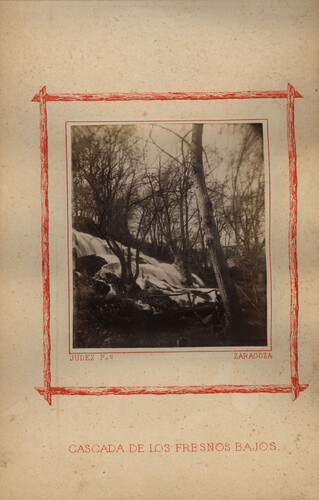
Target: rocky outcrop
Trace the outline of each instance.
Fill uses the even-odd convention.
[[[81,273],[85,273],[89,276],[91,277],[93,276],[107,263],[105,259],[101,257],[94,254],[90,255],[88,255],[76,258],[75,267],[76,271],[80,272]]]

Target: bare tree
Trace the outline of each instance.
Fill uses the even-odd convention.
[[[209,256],[212,262],[215,274],[223,302],[225,313],[226,327],[231,336],[235,337],[238,330],[235,328],[239,326],[241,316],[241,312],[237,293],[234,285],[230,277],[221,245],[217,227],[214,218],[213,206],[207,190],[203,164],[203,151],[202,142],[203,124],[193,124],[192,131],[191,154],[192,152],[192,165],[197,191],[197,197],[200,211],[205,232]]]
[[[139,273],[138,258],[139,249],[135,253],[135,269],[133,269],[133,259],[132,244],[137,241],[141,233],[145,212],[139,210],[140,199],[141,175],[138,167],[143,160],[133,126],[114,126],[92,126],[74,127],[72,135],[72,158],[74,215],[90,214],[98,227],[99,233],[107,242],[111,250],[119,259],[121,266],[121,280],[122,288],[127,291],[133,287]],[[140,219],[135,223],[136,235],[132,235],[130,228],[131,219],[138,217],[140,214]],[[121,243],[125,244],[127,248],[122,247]]]
[[[149,139],[158,149],[168,157],[164,167],[160,158],[156,171],[151,175],[148,173],[150,188],[153,194],[153,198],[154,206],[160,207],[163,215],[160,219],[156,218],[160,223],[158,227],[160,227],[161,233],[170,249],[175,264],[179,269],[187,286],[191,286],[193,281],[191,267],[191,253],[194,242],[191,241],[193,236],[191,226],[194,216],[198,213],[193,187],[192,171],[190,161],[189,147],[185,148],[185,138],[190,132],[184,135],[184,137],[165,127],[159,126],[178,137],[181,151],[179,155],[174,155],[165,150],[156,143],[152,136],[152,132],[150,132]],[[195,235],[199,232],[196,228]]]
[[[258,273],[265,271],[265,189],[263,154],[261,128],[254,125],[242,127],[242,139],[240,147],[234,151],[229,165],[223,201],[223,208],[226,225],[225,230],[229,234],[230,242],[233,246],[232,257],[245,276],[246,288],[245,292],[258,310],[264,301],[256,286]]]

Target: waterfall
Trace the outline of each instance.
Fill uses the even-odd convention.
[[[105,259],[108,264],[119,262],[118,258],[116,257],[108,246],[106,241],[100,238],[92,236],[92,235],[73,230],[73,245],[76,251],[77,257],[81,257],[91,255],[96,255]]]
[[[165,292],[176,292],[184,288],[182,276],[176,265],[161,262],[141,252],[140,257],[139,276],[136,283],[143,289],[150,288],[159,289]],[[106,263],[96,275],[97,278],[103,278],[105,274],[111,272],[120,277],[121,270],[120,263],[118,259],[109,248],[106,241],[100,238],[88,234],[73,230],[73,243],[77,256],[81,257],[94,254],[105,259]],[[210,290],[207,289],[202,281],[197,275],[193,274],[194,286],[200,292],[206,293]],[[185,299],[184,295],[173,298],[178,301]],[[211,301],[215,299],[215,292],[210,292]],[[133,257],[136,251],[132,249]],[[121,246],[124,250],[127,247]],[[133,262],[133,269],[136,264]]]

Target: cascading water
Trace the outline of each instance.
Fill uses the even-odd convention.
[[[185,289],[181,273],[174,264],[160,262],[156,259],[141,253],[140,256],[139,275],[137,282],[141,289],[152,288],[160,290],[167,293],[171,292],[173,293]],[[106,263],[95,276],[102,280],[106,273],[112,273],[120,276],[121,272],[121,268],[119,260],[108,246],[106,241],[100,238],[88,234],[73,230],[73,244],[78,258],[94,254],[105,259]],[[206,293],[210,296],[211,300],[215,300],[216,296],[214,291],[210,292],[199,277],[193,274],[194,286],[199,292]],[[175,300],[179,302],[186,299],[188,294],[172,297]],[[133,261],[133,269],[136,264]],[[132,250],[133,256],[136,251]],[[124,250],[127,247],[121,246]]]
[[[76,251],[77,257],[82,257],[90,255],[96,255],[105,259],[107,263],[119,262],[117,257],[116,257],[108,246],[106,241],[97,237],[95,237],[89,234],[73,230],[73,245]]]

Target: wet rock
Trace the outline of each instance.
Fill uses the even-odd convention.
[[[88,276],[93,276],[106,264],[106,260],[103,258],[93,254],[92,255],[82,256],[84,257],[79,257],[76,261],[76,270],[82,273],[86,272]]]

